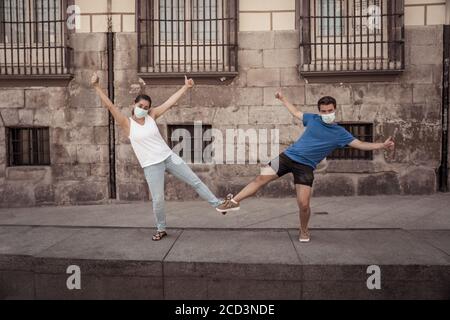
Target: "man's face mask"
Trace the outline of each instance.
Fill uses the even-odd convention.
[[[326,124],[330,124],[334,122],[336,117],[336,113],[334,111],[333,113],[327,114],[322,114],[321,117],[324,123],[325,122]]]
[[[148,110],[143,109],[138,106],[140,105],[136,105],[134,111],[134,115],[135,113],[136,118],[140,119],[146,117],[144,116],[148,115]]]

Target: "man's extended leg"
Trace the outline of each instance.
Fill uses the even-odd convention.
[[[308,227],[311,211],[310,207],[310,203],[312,192],[312,188],[308,186],[304,185],[296,184],[297,201],[299,209],[300,221],[300,231],[299,240],[302,242],[310,242],[310,236],[309,232]]]
[[[239,209],[240,202],[256,194],[258,190],[270,182],[275,180],[279,178],[279,177],[271,167],[267,166],[261,169],[261,175],[257,176],[254,180],[245,187],[234,197],[228,197],[225,203],[218,207],[217,211],[224,213],[228,211],[234,211]]]

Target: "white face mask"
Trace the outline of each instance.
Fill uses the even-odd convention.
[[[330,113],[332,114],[325,114],[321,115],[322,120],[327,124],[330,124],[334,122],[336,117],[336,114],[334,113]]]
[[[148,115],[148,110],[145,110],[139,107],[140,106],[135,106],[134,113],[136,117],[136,118],[140,119],[146,117],[144,116]]]

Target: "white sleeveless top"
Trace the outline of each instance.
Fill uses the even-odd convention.
[[[172,151],[162,137],[154,119],[147,114],[145,117],[145,124],[141,125],[135,121],[130,116],[130,134],[129,138],[134,151],[142,168],[155,164],[160,163],[167,159],[172,153]]]

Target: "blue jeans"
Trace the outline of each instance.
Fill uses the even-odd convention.
[[[166,219],[164,209],[165,205],[164,188],[164,179],[166,170],[177,178],[193,187],[200,197],[209,203],[211,206],[216,207],[223,203],[223,201],[219,200],[180,157],[174,153],[164,161],[144,168],[144,173],[151,192],[153,204],[153,210],[158,230],[159,231],[166,231]]]

